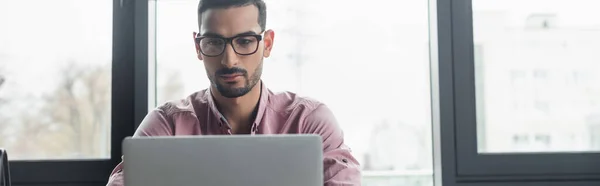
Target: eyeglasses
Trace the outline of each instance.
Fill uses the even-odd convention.
[[[200,51],[203,55],[210,57],[215,57],[221,55],[225,50],[227,44],[229,43],[232,47],[235,53],[242,55],[250,55],[256,53],[259,43],[262,39],[262,35],[256,34],[245,34],[236,36],[227,38],[216,36],[200,36],[195,39],[197,45],[199,45]]]

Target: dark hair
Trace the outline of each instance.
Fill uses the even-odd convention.
[[[201,25],[202,17],[202,13],[209,9],[225,8],[236,7],[241,7],[249,5],[253,5],[257,7],[259,12],[258,18],[258,22],[263,32],[266,28],[266,3],[262,0],[200,0],[198,6],[198,18],[199,28]]]

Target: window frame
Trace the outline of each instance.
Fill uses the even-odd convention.
[[[124,0],[113,0],[113,17],[112,43],[111,122],[111,150],[110,159],[85,159],[63,160],[18,160],[10,161],[12,183],[16,185],[57,184],[99,184],[103,185],[107,183],[110,173],[121,160],[122,149],[122,141],[125,137],[133,135],[135,124],[141,122],[147,111],[148,104],[147,100],[148,84],[147,46],[147,37],[148,25],[147,21],[148,1]]]
[[[478,153],[477,141],[477,118],[475,78],[475,73],[473,32],[473,21],[472,0],[451,0],[451,23],[452,67],[451,71],[452,77],[452,107],[443,112],[454,113],[454,120],[455,134],[453,139],[456,146],[456,176],[461,177],[472,177],[470,178],[496,176],[505,179],[517,179],[514,177],[527,177],[531,179],[566,180],[579,180],[600,179],[600,169],[597,168],[600,163],[600,153],[588,152],[550,153],[526,153],[482,154]]]
[[[478,154],[477,139],[475,83],[475,71],[471,0],[429,0],[430,29],[431,73],[434,171],[434,182],[436,186],[574,186],[594,186],[600,184],[600,175],[592,173],[599,171],[592,169],[591,165],[598,165],[600,155],[591,153],[565,153],[561,154],[541,153],[526,155],[513,154],[485,155]],[[549,170],[543,169],[546,164],[555,165]],[[573,158],[584,158],[579,160]]]

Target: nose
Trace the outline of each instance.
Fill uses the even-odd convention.
[[[230,44],[227,44],[225,47],[223,54],[222,61],[221,59],[221,64],[228,68],[231,68],[238,65],[239,59],[236,53],[233,48]]]

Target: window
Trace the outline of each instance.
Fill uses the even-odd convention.
[[[2,123],[0,131],[0,146],[8,150],[11,160],[81,159],[105,159],[110,157],[111,141],[110,135],[111,123],[111,78],[112,38],[112,1],[87,1],[65,0],[49,1],[43,0],[27,1],[9,0],[0,2],[0,62],[0,82],[0,119]]]
[[[528,136],[526,135],[524,135],[520,134],[522,135],[514,135],[513,138],[513,143],[518,145],[519,144],[527,144],[529,140],[528,141]]]
[[[477,58],[482,58],[486,66],[494,66],[475,73],[489,74],[483,80],[486,87],[477,87],[485,98],[485,105],[478,104],[477,111],[495,110],[491,112],[486,112],[486,118],[478,123],[478,127],[483,127],[489,130],[514,130],[525,125],[531,126],[532,133],[541,132],[542,128],[550,128],[553,133],[575,133],[583,136],[587,131],[585,118],[595,111],[594,108],[581,103],[591,103],[600,99],[599,94],[590,94],[584,90],[589,89],[600,90],[600,85],[595,81],[582,81],[575,85],[566,85],[563,79],[574,76],[573,71],[578,72],[576,77],[582,76],[599,78],[596,72],[600,70],[600,47],[600,21],[589,17],[597,11],[587,8],[594,2],[585,0],[571,1],[558,0],[546,1],[513,1],[473,0],[474,43],[487,45],[486,53],[475,53]],[[532,77],[529,85],[525,87],[511,86],[522,76],[514,73],[522,70],[529,71]],[[505,106],[512,102],[529,102],[534,109],[525,110],[516,117],[516,113],[510,111],[515,108]],[[484,153],[503,153],[514,152],[510,149],[493,149],[494,144],[486,144],[487,149],[479,149]],[[542,151],[571,151],[571,148],[559,149],[536,149]],[[580,151],[596,151],[600,149],[588,145]],[[520,97],[511,96],[511,94],[528,95],[525,100]],[[549,27],[553,29],[527,29],[532,27]],[[537,113],[548,113],[552,111],[552,116]],[[498,19],[502,21],[491,21]],[[518,120],[512,122],[507,120]]]
[[[432,172],[432,157],[429,68],[428,2],[419,0],[401,1],[388,0],[364,1],[343,1],[267,0],[268,14],[267,26],[275,31],[276,41],[271,57],[265,59],[263,77],[265,84],[274,91],[290,91],[320,100],[330,106],[343,128],[346,141],[361,164],[364,171],[364,185],[402,185],[429,186],[433,185]],[[196,57],[189,35],[197,29],[197,0],[183,0],[179,1],[159,0],[150,11],[156,11],[150,24],[155,26],[156,41],[151,49],[155,53],[149,62],[156,67],[156,103],[161,104],[168,100],[179,99],[210,86],[201,62]],[[372,95],[351,108],[347,108],[347,101],[363,98],[368,94]],[[365,39],[370,47],[358,47],[357,37]],[[354,108],[379,108],[358,111]],[[331,77],[332,70],[339,75]]]
[[[539,135],[535,135],[535,139],[536,143],[539,143],[545,146],[549,146],[551,142],[551,140],[549,139],[551,139],[549,135],[545,135],[537,134]]]
[[[557,21],[556,16],[555,14],[533,14],[529,16],[528,16],[526,20],[526,27],[532,29],[549,29],[554,27]]]
[[[7,149],[11,163],[11,177],[14,185],[43,185],[60,183],[64,184],[81,185],[106,182],[110,172],[120,160],[121,148],[121,141],[124,137],[133,134],[133,129],[135,104],[143,104],[131,101],[136,99],[134,81],[143,82],[148,81],[134,70],[134,54],[143,55],[134,52],[134,34],[133,14],[135,5],[144,6],[143,1],[114,1],[42,0],[1,0],[0,5],[0,94],[0,148]],[[142,33],[144,29],[135,29]]]
[[[513,135],[512,144],[511,148],[517,149],[518,151],[522,151],[530,146],[529,141],[528,135],[520,134],[515,134],[517,135]]]
[[[590,180],[591,176],[600,173],[596,165],[600,163],[599,149],[591,143],[595,140],[590,130],[593,126],[588,118],[597,114],[600,84],[591,82],[600,80],[600,62],[600,28],[599,12],[591,7],[597,2],[589,0],[552,0],[548,1],[528,0],[474,0],[470,1],[452,1],[445,11],[450,10],[452,41],[440,40],[442,44],[450,43],[451,49],[439,48],[445,58],[440,57],[440,85],[441,122],[454,127],[441,132],[447,137],[456,139],[443,149],[455,152],[447,156],[455,157],[456,169],[449,171],[458,182],[501,181],[505,183],[548,180],[570,181],[575,180]],[[588,80],[575,83],[567,83],[575,71]],[[485,53],[473,51],[480,44],[485,46]],[[525,139],[529,142],[527,146],[514,144]],[[485,68],[477,68],[479,61],[483,61]],[[482,97],[485,104],[479,104]],[[485,86],[477,86],[483,81]]]

